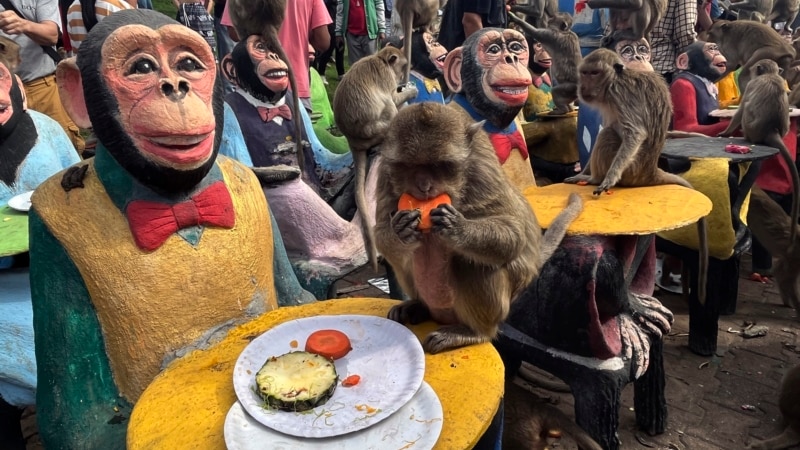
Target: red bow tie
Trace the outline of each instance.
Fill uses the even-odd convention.
[[[507,134],[501,133],[489,133],[489,136],[496,153],[501,164],[504,164],[510,155],[513,149],[518,149],[524,159],[528,159],[528,152],[526,143],[519,130],[519,129]]]
[[[171,205],[162,203],[139,200],[131,202],[126,209],[126,213],[131,231],[138,248],[148,251],[152,251],[158,248],[173,234],[181,229],[198,225],[210,225],[231,229],[235,223],[232,200],[230,194],[222,181],[218,181],[213,184],[187,201]]]
[[[266,107],[257,107],[257,109],[261,118],[264,122],[268,122],[279,116],[287,120],[292,120],[292,112],[288,105],[284,104],[279,106],[270,108]]]

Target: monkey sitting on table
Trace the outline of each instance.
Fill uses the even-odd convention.
[[[424,339],[423,348],[431,354],[462,346],[490,341],[496,334],[500,323],[505,319],[512,301],[533,280],[566,233],[566,229],[582,210],[582,203],[578,194],[572,194],[564,211],[556,218],[543,236],[536,218],[526,199],[504,174],[485,132],[464,112],[457,112],[443,105],[427,102],[404,107],[393,120],[382,148],[382,162],[379,168],[375,233],[377,246],[393,269],[402,288],[412,299],[390,309],[389,318],[399,322],[416,324],[431,318],[442,326]],[[417,203],[434,202],[421,210],[402,199],[407,196],[413,197]]]
[[[286,258],[285,251],[257,178],[247,166],[217,154],[224,131],[222,85],[211,48],[198,34],[158,12],[144,9],[115,12],[93,28],[79,50],[76,63],[68,59],[59,64],[58,81],[68,111],[82,128],[93,124],[98,138],[97,156],[47,180],[35,191],[29,216],[32,302],[38,376],[36,400],[40,436],[47,448],[125,448],[127,419],[135,402],[163,366],[179,355],[211,344],[236,324],[283,305],[305,302],[309,293],[301,290]]]

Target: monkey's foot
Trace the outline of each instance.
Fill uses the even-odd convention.
[[[604,180],[593,192],[593,196],[599,196],[604,193],[609,192],[612,187],[614,187],[614,183],[609,182],[608,180]]]
[[[420,300],[410,300],[402,302],[402,303],[391,308],[388,314],[388,319],[401,323],[418,324],[431,319],[431,315],[430,312],[426,305]]]
[[[577,184],[581,182],[585,182],[587,184],[592,184],[591,181],[591,175],[587,175],[579,174],[574,176],[566,178],[563,182],[567,184]]]
[[[474,331],[463,325],[452,325],[441,327],[427,336],[422,344],[425,351],[431,354],[436,354],[451,349],[490,341],[489,337],[477,335]]]

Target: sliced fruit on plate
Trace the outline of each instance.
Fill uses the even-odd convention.
[[[311,333],[307,339],[305,347],[305,351],[323,356],[332,360],[335,360],[343,357],[352,350],[351,342],[346,334],[338,330],[330,329],[323,329]]]
[[[324,356],[307,352],[291,352],[278,356],[274,356],[268,359],[256,375],[257,392],[267,403],[269,407],[287,411],[304,411],[312,409],[327,402],[334,393],[338,380],[338,375],[332,361]]]

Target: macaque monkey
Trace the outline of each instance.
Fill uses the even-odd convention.
[[[757,441],[750,444],[747,448],[757,450],[773,450],[786,449],[800,444],[800,402],[797,401],[800,399],[800,365],[797,365],[788,371],[784,377],[782,382],[778,399],[780,411],[787,425],[783,433],[773,438],[762,441]]]
[[[295,77],[295,73],[278,37],[278,33],[285,17],[287,0],[230,0],[229,9],[231,21],[240,39],[244,40],[253,35],[260,35],[270,51],[274,52],[287,65],[294,106],[293,117],[301,117],[300,110],[303,107],[299,100]],[[296,149],[299,167],[305,167],[305,160],[303,152],[303,120],[298,120],[296,125],[295,138]]]
[[[741,1],[731,2],[728,8],[733,11],[738,12],[738,19],[765,23],[767,18],[773,10],[773,0],[745,0]]]
[[[658,159],[666,141],[668,127],[673,114],[669,89],[661,76],[654,72],[626,69],[619,55],[609,49],[599,49],[586,56],[580,66],[579,94],[581,101],[599,110],[603,118],[603,128],[598,135],[587,166],[583,173],[566,179],[565,183],[586,183],[599,186],[594,190],[594,195],[599,195],[617,185],[629,187],[676,184],[693,189],[689,182],[678,176],[658,169]],[[698,299],[704,304],[708,256],[705,219],[701,218],[698,223],[700,262],[698,280]]]
[[[565,13],[558,13],[548,21],[547,28],[536,28],[509,12],[509,18],[522,28],[524,32],[536,41],[541,43],[554,60],[549,74],[555,79],[556,84],[552,89],[553,102],[556,108],[548,114],[553,115],[564,115],[572,110],[571,103],[577,99],[578,64],[581,60],[580,44],[578,36],[571,30],[572,17]]]
[[[650,40],[650,33],[657,23],[665,14],[668,4],[668,0],[590,0],[586,3],[591,9],[609,8],[610,20],[612,31],[621,30],[630,30],[631,35],[630,39],[635,40],[643,38]]]
[[[411,38],[413,29],[422,27],[431,32],[430,27],[437,18],[440,5],[440,0],[395,0],[394,7],[399,15],[403,29],[405,42],[404,47],[404,51],[406,59],[409,63],[402,77],[402,84],[407,84],[409,81],[412,57],[412,51]]]
[[[574,194],[569,198],[567,207],[554,221],[543,237],[535,215],[522,194],[505,175],[481,122],[474,122],[468,114],[436,103],[429,102],[411,105],[402,109],[389,127],[381,152],[383,157],[378,178],[375,236],[378,248],[394,270],[403,291],[412,298],[390,309],[389,318],[399,322],[416,324],[432,318],[443,325],[424,339],[423,348],[431,354],[462,346],[486,342],[495,337],[499,325],[507,316],[511,303],[538,274],[544,262],[558,246],[569,225],[583,208],[580,197]],[[432,202],[426,210],[401,208],[398,202],[408,194],[419,202]],[[450,198],[439,200],[445,194]]]
[[[784,24],[780,34],[791,34],[793,30],[790,28],[800,10],[800,0],[775,0],[771,12],[767,18],[768,23],[778,23],[783,22]]]
[[[533,0],[527,5],[523,5],[511,4],[511,12],[523,14],[525,15],[525,21],[536,28],[545,28],[549,20],[557,14],[558,10],[558,4],[557,0]]]
[[[352,152],[356,170],[355,179],[355,196],[357,209],[362,221],[362,230],[368,257],[373,267],[377,269],[377,257],[373,230],[369,225],[365,192],[367,157],[369,150],[383,142],[390,124],[397,113],[397,107],[415,97],[418,92],[416,88],[411,87],[398,92],[398,82],[408,70],[409,62],[401,50],[391,46],[387,46],[374,55],[363,58],[356,62],[344,76],[338,86],[333,101],[334,118],[338,128],[346,138]]]
[[[796,240],[800,230],[797,225],[787,227],[788,218],[780,205],[771,198],[759,186],[754,186],[751,190],[747,221],[752,233],[771,255],[778,259],[774,269],[774,279],[776,283],[784,305],[795,309],[798,321],[800,321],[800,246],[789,246],[793,234]]]
[[[20,54],[20,45],[14,41],[4,36],[0,36],[0,60],[8,69],[13,74],[14,74],[21,61]]]
[[[550,432],[562,432],[570,437],[582,450],[602,450],[602,448],[590,435],[559,409],[538,399],[529,391],[508,379],[505,384],[504,407],[503,447],[509,449],[546,450],[548,443],[546,439]]]
[[[797,223],[798,219],[800,196],[800,181],[795,163],[791,156],[782,139],[790,130],[788,93],[785,87],[785,81],[780,75],[780,69],[775,61],[765,59],[757,62],[750,69],[752,78],[744,91],[739,107],[727,127],[719,136],[730,136],[741,127],[745,139],[756,144],[762,144],[779,149],[781,154],[789,168],[793,183],[793,199],[789,227],[790,231]],[[796,241],[796,235],[791,233],[789,243],[789,249],[793,247]]]
[[[740,67],[742,68],[738,81],[741,93],[746,90],[746,86],[752,76],[750,68],[757,62],[763,59],[769,59],[775,61],[783,70],[784,74],[788,73],[790,66],[796,55],[794,48],[769,25],[751,21],[733,21],[717,20],[708,31],[708,42],[717,43],[720,51],[727,60],[727,68],[722,77]]]

